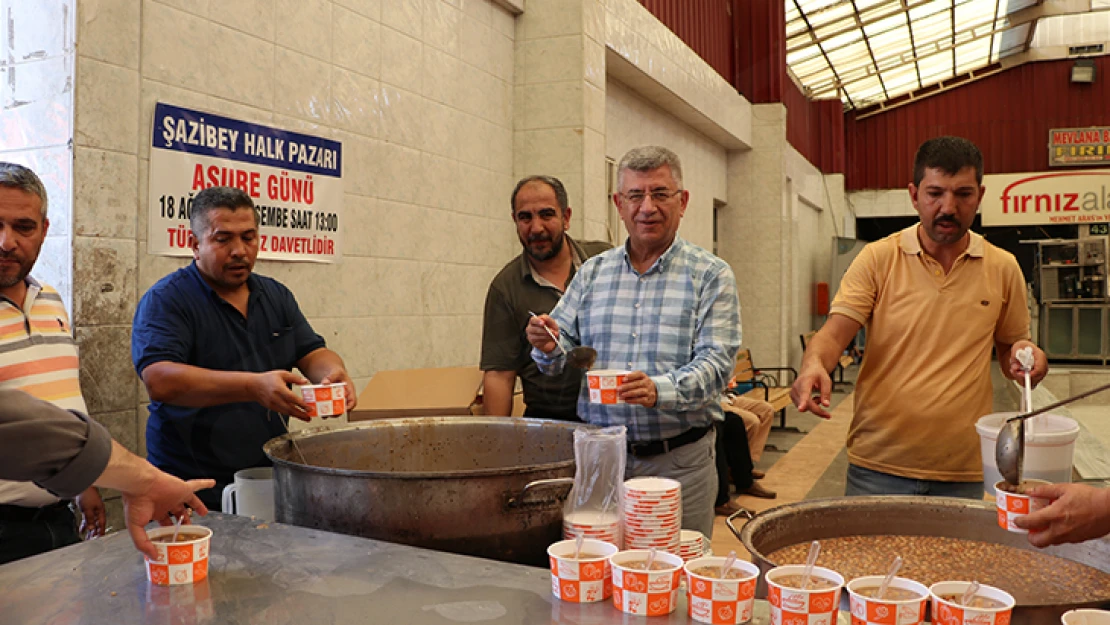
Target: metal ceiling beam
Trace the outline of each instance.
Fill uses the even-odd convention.
[[[836,68],[829,58],[823,47],[818,43],[817,45],[820,52],[833,75],[835,83],[839,83],[840,79]],[[802,10],[798,0],[793,0],[794,4],[811,35],[814,36],[812,27],[805,12]],[[853,106],[851,97],[846,91],[842,94],[847,100],[849,106]],[[840,93],[835,94],[839,97]]]
[[[912,25],[910,21],[908,8],[907,6],[905,13],[907,31],[910,39],[910,50],[916,50],[916,45]],[[917,79],[919,89],[924,86],[922,79],[919,65],[915,63],[914,66],[915,72]],[[906,0],[901,0],[904,7],[906,6]],[[878,72],[878,67],[876,64],[875,68]]]
[[[812,45],[822,43],[832,38],[849,33],[856,30],[902,13],[908,13],[909,10],[929,4],[933,0],[920,0],[907,4],[905,0],[901,0],[898,6],[891,5],[893,10],[865,20],[859,20],[857,15],[857,25],[841,29],[818,38],[813,31],[809,30],[811,41],[787,48],[787,55]],[[804,14],[799,7],[799,14]]]
[[[855,21],[858,25],[873,65],[877,68],[875,65],[875,56],[869,38],[863,30],[862,24],[860,23],[859,12],[854,0],[852,0],[852,4],[854,12]],[[889,99],[889,93],[886,88],[885,82],[881,74],[878,75],[880,86],[883,92],[884,99]]]
[[[952,35],[951,40],[954,41],[964,34],[970,34],[970,37],[959,41],[961,45],[1016,28],[1027,23],[1034,22],[1043,17],[1080,13],[1091,13],[1089,0],[1063,0],[1065,1],[1032,6],[1010,15],[1008,24],[1002,27],[993,27],[988,30],[983,29],[990,24],[985,22],[966,28]],[[889,55],[875,60],[875,69],[879,71],[888,71],[893,68],[910,62],[916,63],[925,58],[946,52],[953,48],[952,43],[943,41],[946,37],[913,46],[922,49],[932,46],[933,49],[922,54],[906,53]],[[807,84],[816,95],[831,89],[840,89],[849,84],[863,80],[873,75],[869,72],[863,76],[841,82],[810,84],[806,81],[817,73],[812,73],[799,77],[803,84]],[[1085,7],[1080,10],[1074,10],[1080,6]]]
[[[994,53],[994,48],[995,34],[997,33],[992,32],[988,52],[988,61],[994,62],[992,61],[996,60],[992,58]],[[1001,4],[1001,0],[996,0],[996,4],[994,12],[994,17],[997,24],[998,16],[998,12],[1000,8]]]

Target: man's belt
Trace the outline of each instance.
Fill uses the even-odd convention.
[[[665,440],[642,442],[628,442],[628,453],[641,458],[655,456],[667,453],[681,447],[697,441],[704,437],[712,428],[712,425],[698,428],[692,428],[674,437]]]

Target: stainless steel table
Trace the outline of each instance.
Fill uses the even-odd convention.
[[[213,529],[209,580],[193,586],[159,587],[147,583],[142,558],[123,532],[0,567],[0,624],[48,625],[136,623],[302,625],[358,623],[437,624],[459,623],[528,624],[550,623],[584,625],[615,623],[686,624],[685,599],[671,617],[632,617],[615,610],[610,601],[594,604],[566,604],[552,597],[548,570],[445,553],[275,523],[264,525],[243,517],[213,513],[196,521]],[[768,624],[766,602],[758,601],[753,624]]]

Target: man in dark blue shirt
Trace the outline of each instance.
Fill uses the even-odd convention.
[[[330,349],[304,318],[291,292],[276,280],[251,273],[258,251],[258,222],[253,203],[246,193],[231,187],[211,187],[195,196],[191,211],[194,263],[161,279],[143,296],[135,313],[132,337],[132,360],[151,398],[147,428],[148,460],[158,468],[184,479],[215,477],[217,488],[198,492],[208,508],[221,510],[220,493],[238,470],[269,464],[261,448],[268,439],[285,433],[284,414],[307,421],[307,405],[289,389],[289,384],[345,383],[348,411],[355,406],[355,390],[341,358]],[[290,371],[296,366],[308,379]]]

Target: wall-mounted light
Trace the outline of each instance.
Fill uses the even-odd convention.
[[[1077,59],[1071,69],[1070,77],[1071,83],[1092,83],[1095,81],[1096,69],[1095,64],[1093,59]]]

